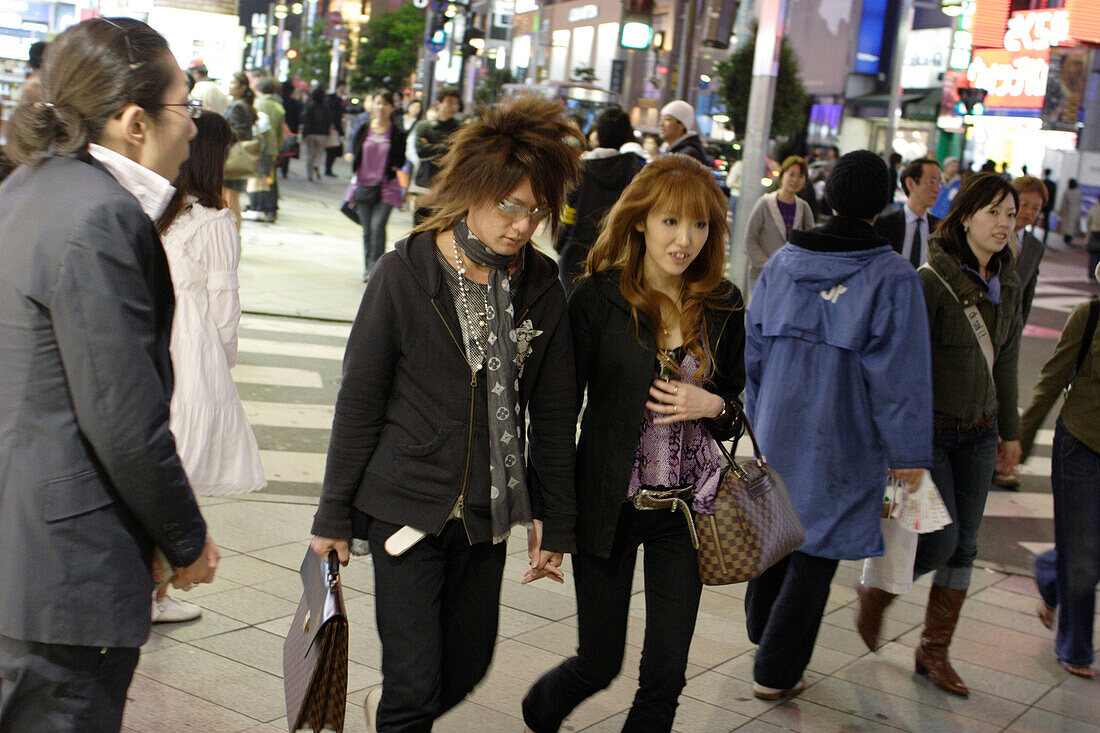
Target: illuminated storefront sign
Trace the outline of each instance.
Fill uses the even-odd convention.
[[[1070,33],[1070,12],[1064,9],[1017,12],[1008,20],[1000,48],[976,49],[967,71],[967,80],[972,87],[985,89],[989,92],[984,105],[990,109],[1041,109],[1047,88],[1050,48],[1075,45]]]

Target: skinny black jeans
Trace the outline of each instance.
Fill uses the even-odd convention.
[[[579,642],[577,654],[540,678],[525,697],[522,708],[526,725],[537,733],[557,732],[564,718],[589,696],[609,686],[622,669],[633,576],[638,548],[644,545],[644,571],[646,620],[638,690],[622,730],[626,732],[655,733],[671,730],[680,693],[686,682],[685,673],[702,587],[698,573],[697,558],[684,515],[668,511],[635,509],[631,504],[623,503],[610,556],[607,560],[579,549],[572,557],[577,602]]]
[[[773,566],[748,584],[745,597],[746,623],[749,640],[758,646],[754,663],[754,681],[763,686],[786,690],[796,686],[810,661],[823,617],[832,579],[838,566],[838,560],[812,556],[796,551]]]
[[[500,590],[506,555],[506,542],[469,544],[461,522],[451,520],[439,536],[429,535],[397,558],[387,554],[383,544],[400,527],[372,518],[367,534],[374,562],[376,618],[382,649],[383,692],[376,719],[378,733],[430,733],[434,720],[462,701],[484,676],[492,659],[498,626]]]

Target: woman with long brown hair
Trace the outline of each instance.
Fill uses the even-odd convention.
[[[577,399],[588,393],[577,457],[577,551],[573,556],[578,613],[579,653],[544,675],[530,690],[523,703],[525,723],[537,733],[553,732],[578,704],[613,681],[622,665],[637,549],[643,546],[647,620],[638,692],[623,730],[670,731],[681,691],[701,592],[689,510],[711,512],[720,472],[720,458],[711,436],[727,439],[740,430],[738,396],[744,385],[742,297],[725,278],[726,201],[707,169],[689,157],[673,154],[649,163],[631,182],[611,210],[587,261],[587,272],[569,300],[577,370]],[[679,498],[662,511],[647,510],[647,496],[670,489]]]

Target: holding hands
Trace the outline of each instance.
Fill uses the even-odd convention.
[[[563,553],[546,551],[541,548],[543,522],[535,518],[533,522],[533,528],[528,530],[528,550],[530,569],[525,573],[521,583],[526,584],[544,577],[548,577],[558,583],[564,583],[564,575],[560,567],[563,560]]]
[[[725,408],[725,402],[720,396],[694,385],[674,379],[667,381],[659,378],[654,380],[649,390],[650,398],[646,403],[646,407],[661,416],[654,420],[654,424],[670,424],[676,422],[718,417]]]
[[[212,537],[208,533],[202,554],[190,565],[184,568],[172,568],[167,580],[175,588],[185,591],[189,590],[197,584],[213,582],[220,555]],[[166,592],[165,577],[168,571],[167,562],[163,555],[158,551],[154,555],[152,566],[152,574],[154,582],[159,586],[158,593],[158,599],[163,597]]]

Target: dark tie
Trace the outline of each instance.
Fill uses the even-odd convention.
[[[921,254],[921,226],[923,219],[918,219],[915,223],[912,239],[909,259],[914,268],[918,268],[922,265]]]

